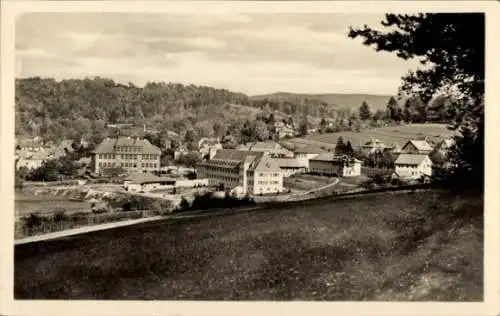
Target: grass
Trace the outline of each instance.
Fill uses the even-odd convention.
[[[483,277],[483,254],[482,215],[482,196],[444,195],[437,192],[421,192],[412,194],[400,193],[375,195],[322,203],[222,216],[163,221],[88,234],[63,240],[18,246],[15,250],[15,299],[113,299],[266,300],[435,300],[482,301]]]
[[[45,194],[36,195],[28,192],[15,192],[15,207],[16,215],[26,215],[38,211],[41,213],[50,213],[57,209],[64,209],[67,211],[74,211],[91,210],[91,203],[85,201],[81,202],[68,200],[67,196],[61,196]]]
[[[284,187],[296,190],[307,191],[314,189],[319,188],[328,184],[329,183],[333,182],[335,178],[330,177],[313,175],[305,174],[296,174],[284,179]]]
[[[397,144],[402,147],[408,140],[426,136],[431,140],[436,141],[436,142],[452,135],[453,135],[453,132],[447,129],[446,125],[442,124],[409,124],[407,125],[385,127],[363,130],[358,133],[356,132],[342,132],[327,134],[319,134],[299,139],[292,139],[291,141],[296,143],[327,144],[336,144],[338,137],[342,136],[345,141],[350,141],[353,146],[359,146],[364,144],[372,138],[376,138],[388,145]]]

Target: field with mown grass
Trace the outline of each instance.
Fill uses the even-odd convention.
[[[483,297],[483,257],[482,196],[449,194],[436,191],[409,193],[388,193],[364,196],[328,202],[320,202],[221,216],[169,220],[104,231],[58,240],[17,246],[15,250],[15,299],[60,299],[267,300],[431,300],[481,301]]]
[[[46,213],[51,213],[59,209],[63,209],[70,212],[75,211],[90,211],[91,207],[91,203],[87,201],[75,201],[69,200],[67,196],[61,196],[50,194],[42,194],[36,195],[31,192],[21,192],[17,191],[15,194],[15,211],[17,216],[21,216],[28,215],[35,212]]]
[[[359,132],[353,132],[349,131],[325,134],[317,134],[302,138],[294,138],[287,141],[295,144],[326,145],[335,145],[339,136],[343,137],[344,141],[350,141],[353,146],[359,146],[364,144],[372,138],[378,139],[388,145],[397,144],[402,147],[408,140],[422,137],[426,137],[430,140],[437,142],[445,138],[452,136],[454,132],[449,130],[445,124],[410,124],[406,125],[384,127],[362,130]]]

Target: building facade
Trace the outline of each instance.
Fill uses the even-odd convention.
[[[404,153],[399,155],[395,162],[395,173],[398,177],[408,179],[418,179],[424,176],[432,176],[432,162],[428,155],[416,154],[408,154]]]
[[[157,147],[151,144],[148,140],[131,137],[120,137],[118,138],[107,138],[99,145],[91,155],[91,161],[92,171],[98,174],[102,174],[105,169],[121,167],[128,172],[146,172],[160,169],[160,162],[161,150]]]
[[[197,169],[198,178],[207,178],[210,186],[216,186],[223,185],[224,189],[233,190],[241,194],[257,195],[258,194],[267,194],[279,192],[283,192],[283,173],[276,162],[262,152],[256,152],[248,151],[223,149],[218,151],[213,159],[198,164]]]
[[[308,170],[309,170],[310,160],[316,157],[323,152],[320,148],[315,147],[311,146],[305,146],[303,147],[299,147],[294,149],[294,157],[298,162],[300,164],[306,168]]]
[[[308,160],[306,165],[301,161],[295,158],[274,158],[272,159],[276,162],[283,173],[283,177],[288,177],[294,174],[301,173],[306,173],[308,170]]]
[[[353,177],[361,175],[361,161],[357,159],[352,157],[342,156],[337,156],[331,153],[324,153],[315,157],[310,160],[309,170],[310,172],[325,175],[341,177]]]

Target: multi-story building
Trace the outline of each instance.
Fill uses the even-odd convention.
[[[352,177],[361,175],[361,161],[357,159],[352,157],[342,156],[338,156],[332,153],[323,153],[309,160],[309,172],[325,175],[341,177]]]
[[[91,164],[94,172],[100,174],[107,168],[115,168],[120,167],[124,169],[128,172],[143,172],[156,170],[160,169],[160,160],[161,150],[157,147],[151,144],[148,140],[135,137],[120,137],[118,138],[106,138],[94,151],[91,156]]]
[[[197,164],[197,170],[198,178],[202,179],[207,178],[210,186],[218,186],[222,184],[225,188],[237,193],[253,195],[274,193],[283,191],[283,173],[278,164],[271,158],[262,152],[223,149],[218,151],[213,159]]]
[[[432,162],[428,155],[420,154],[408,154],[404,153],[399,155],[395,162],[395,173],[398,177],[402,178],[411,179],[417,179],[423,176],[432,176]]]

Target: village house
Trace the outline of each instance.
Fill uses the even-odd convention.
[[[286,137],[292,137],[296,135],[296,132],[293,126],[282,121],[283,120],[279,120],[274,123],[274,128],[276,132],[276,133],[280,139]]]
[[[371,154],[377,152],[377,151],[382,152],[386,150],[391,150],[392,148],[381,141],[373,138],[359,148],[366,154]]]
[[[201,152],[202,157],[207,157],[208,159],[212,159],[215,155],[217,151],[222,149],[222,145],[219,140],[218,138],[201,138],[198,143],[198,147],[200,154]]]
[[[160,169],[160,160],[161,150],[157,147],[151,144],[148,140],[135,137],[121,137],[117,138],[107,138],[100,143],[91,155],[92,167],[93,172],[100,174],[107,168],[116,168],[120,167],[124,169],[128,172],[144,172],[156,170]]]
[[[311,159],[316,157],[324,151],[320,149],[320,148],[312,146],[300,146],[302,147],[298,147],[293,150],[294,156],[294,157],[301,165],[306,167],[307,170],[309,170],[309,163]]]
[[[197,167],[198,179],[207,178],[210,186],[218,186],[222,184],[224,188],[241,195],[250,194],[248,195],[266,194],[283,192],[283,172],[275,161],[263,152],[224,149],[218,151],[213,159],[199,163]]]
[[[430,153],[433,149],[431,145],[425,140],[410,140],[401,148],[400,153],[413,154],[422,154],[426,155]]]
[[[344,156],[338,156],[332,153],[323,153],[309,160],[309,172],[315,173],[323,175],[342,177],[353,177],[361,175],[361,161],[353,157]]]
[[[182,145],[174,151],[174,159],[176,160],[183,156],[184,156],[190,153],[190,151],[184,146]]]
[[[268,156],[276,158],[293,158],[294,155],[292,151],[288,150],[278,143],[273,141],[267,141],[265,142],[256,142],[238,146],[236,150],[250,151],[257,152],[261,152]]]
[[[41,138],[37,136],[38,137],[28,138],[21,138],[16,140],[16,148],[20,149],[24,151],[33,152],[43,151],[44,149],[43,142]]]
[[[48,154],[43,151],[31,152],[24,150],[18,150],[15,154],[15,169],[19,169],[24,167],[30,170],[36,169],[42,166],[43,162],[49,160]]]
[[[447,156],[450,150],[453,146],[455,143],[455,141],[451,138],[447,138],[437,143],[435,147],[434,148],[435,150],[445,157]]]
[[[410,154],[404,153],[399,155],[395,162],[395,175],[400,178],[409,179],[418,179],[424,176],[432,176],[432,162],[428,155],[420,154]]]

